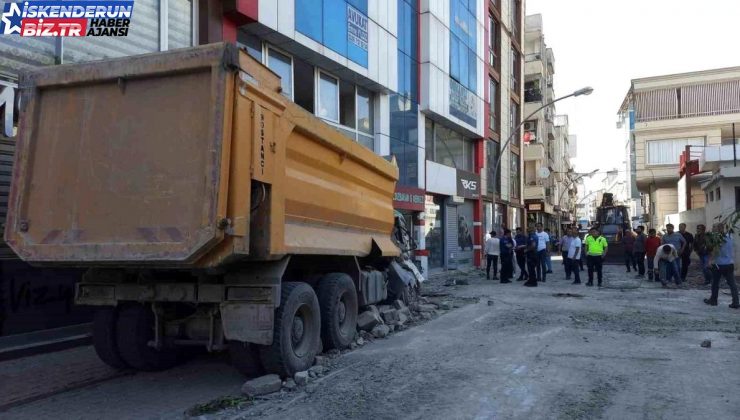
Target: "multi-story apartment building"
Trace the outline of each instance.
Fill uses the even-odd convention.
[[[524,225],[525,215],[523,200],[523,175],[522,130],[517,128],[521,122],[524,100],[524,79],[523,75],[524,47],[524,2],[520,0],[485,0],[487,16],[485,76],[487,94],[485,137],[480,155],[482,159],[479,163],[484,170],[483,230],[488,231],[505,227],[513,228]],[[494,172],[494,167],[500,157],[500,167]],[[510,144],[502,149],[510,137]]]
[[[676,214],[685,209],[704,207],[707,197],[699,184],[700,176],[690,176],[688,183],[682,173],[687,173],[687,166],[681,166],[682,154],[689,150],[683,160],[698,160],[704,147],[733,143],[732,125],[740,126],[740,67],[733,67],[680,74],[634,79],[620,109],[620,115],[625,126],[629,127],[629,135],[630,161],[629,166],[634,168],[626,185],[633,183],[644,196],[642,202],[645,222],[652,227],[662,228],[668,215]],[[688,167],[689,176],[694,171]]]
[[[555,105],[550,105],[538,111],[536,110],[556,99],[554,91],[555,59],[551,48],[547,48],[544,37],[542,16],[538,14],[525,17],[525,95],[524,115],[530,116],[524,124],[524,198],[527,209],[527,222],[531,224],[540,222],[554,231],[558,231],[558,220],[568,224],[572,219],[570,201],[574,195],[572,177],[573,168],[570,163],[569,129],[567,116],[556,116]]]

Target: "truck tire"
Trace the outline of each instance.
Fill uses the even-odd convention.
[[[139,304],[133,304],[122,308],[119,312],[117,327],[117,342],[121,358],[132,368],[144,371],[156,371],[168,369],[176,365],[179,361],[179,351],[175,349],[164,349],[158,350],[148,345],[149,341],[154,339],[154,315],[150,307]]]
[[[321,326],[319,303],[313,289],[308,284],[300,282],[286,282],[281,285],[281,304],[275,311],[273,338],[272,344],[268,346],[260,346],[260,355],[266,372],[278,374],[282,377],[291,377],[297,372],[304,371],[312,366],[319,349]]]
[[[93,346],[99,358],[108,365],[116,369],[124,369],[129,367],[120,355],[117,343],[117,321],[119,308],[115,307],[104,307],[96,310],[94,315],[92,329],[92,336]]]
[[[343,349],[348,347],[355,337],[358,313],[358,299],[355,286],[350,276],[343,273],[329,273],[321,279],[318,286],[318,297],[321,310],[321,333],[324,349]]]
[[[242,375],[252,378],[262,376],[264,373],[264,368],[261,363],[258,345],[234,340],[229,341],[229,352],[232,364]]]

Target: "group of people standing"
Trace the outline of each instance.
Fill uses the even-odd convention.
[[[509,283],[513,280],[514,272],[514,259],[518,265],[520,274],[517,281],[525,281],[525,286],[535,287],[538,281],[546,281],[546,273],[552,273],[550,256],[551,246],[551,240],[548,232],[544,230],[542,224],[538,223],[535,228],[530,227],[526,236],[520,227],[516,229],[516,235],[512,236],[511,230],[504,229],[502,238],[497,237],[496,231],[492,231],[486,236],[485,245],[485,252],[487,261],[486,268],[486,278],[491,280],[491,270],[493,266],[493,275],[492,279],[497,280],[498,264],[500,258],[501,264],[500,279],[501,283]]]
[[[732,298],[731,308],[740,308],[737,286],[734,277],[734,244],[732,234],[726,232],[723,224],[714,225],[714,232],[724,239],[718,250],[713,250],[709,242],[705,224],[698,225],[696,235],[688,233],[686,223],[681,223],[677,233],[673,224],[666,224],[666,233],[659,238],[655,229],[650,229],[645,236],[644,226],[638,226],[634,233],[628,228],[620,232],[616,239],[624,245],[624,260],[628,273],[633,269],[637,272],[637,277],[645,277],[645,257],[647,257],[648,281],[660,281],[664,288],[672,287],[673,283],[678,287],[685,288],[692,251],[699,257],[705,285],[711,285],[712,293],[710,298],[704,301],[711,305],[716,305],[721,278],[725,278],[731,290]]]
[[[649,229],[646,235],[644,226],[639,226],[633,231],[627,227],[618,233],[616,240],[624,245],[624,260],[628,273],[634,270],[638,278],[645,278],[646,271],[649,281],[659,281],[664,288],[685,287],[692,252],[696,253],[701,264],[705,285],[711,284],[711,296],[703,301],[710,305],[716,305],[721,278],[725,278],[731,290],[732,298],[731,308],[740,308],[737,286],[734,277],[734,245],[732,233],[725,233],[724,226],[718,223],[713,229],[724,239],[717,250],[712,249],[704,225],[698,225],[696,236],[686,231],[686,224],[680,223],[678,232],[674,231],[674,225],[666,224],[666,234],[658,237],[656,229]],[[491,279],[491,268],[493,268],[493,280],[498,279],[498,262],[501,262],[500,283],[512,283],[515,259],[520,273],[517,281],[525,281],[524,286],[536,287],[539,282],[546,282],[547,274],[552,273],[551,256],[553,246],[550,234],[540,222],[534,227],[530,226],[526,234],[518,227],[514,237],[509,229],[505,229],[499,238],[494,230],[486,236],[485,245],[487,279]],[[600,287],[603,281],[603,263],[608,251],[608,241],[595,226],[582,239],[577,228],[569,228],[559,242],[567,280],[573,279],[572,284],[581,284],[580,274],[585,260],[588,270],[587,286],[593,286],[595,276]],[[645,265],[647,259],[647,271]]]

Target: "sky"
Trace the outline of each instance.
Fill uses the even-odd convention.
[[[578,136],[577,157],[573,160],[577,173],[616,168],[625,170],[625,132],[616,128],[617,112],[629,88],[631,79],[725,67],[740,66],[740,0],[626,0],[616,1],[594,0],[526,0],[526,15],[542,14],[544,35],[547,46],[553,49],[555,60],[554,88],[556,97],[570,93],[584,86],[592,86],[595,92],[589,96],[566,99],[556,105],[557,114],[568,114],[570,133]],[[587,192],[597,187],[605,175],[598,173],[585,183]]]

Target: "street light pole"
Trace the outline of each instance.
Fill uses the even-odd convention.
[[[597,191],[591,191],[590,193],[586,195],[575,203],[573,210],[573,214],[577,217],[577,210],[579,205],[585,200],[596,192]]]
[[[568,187],[574,184],[579,180],[586,176],[590,177],[597,173],[599,170],[597,169],[589,173],[583,173],[578,176],[567,184],[565,189],[561,193],[558,200],[558,206],[561,207],[561,203],[563,195],[569,189]],[[558,237],[561,237],[562,227],[562,208],[558,213]]]
[[[593,88],[589,87],[585,87],[565,96],[556,99],[539,107],[533,112],[519,122],[516,128],[512,130],[506,141],[500,149],[498,157],[493,169],[493,176],[491,181],[492,185],[492,197],[493,212],[492,210],[493,218],[493,223],[495,223],[497,217],[496,204],[496,179],[498,171],[499,170],[504,151],[514,137],[525,122],[540,111],[562,100],[572,97],[584,95],[589,95],[593,92]]]

